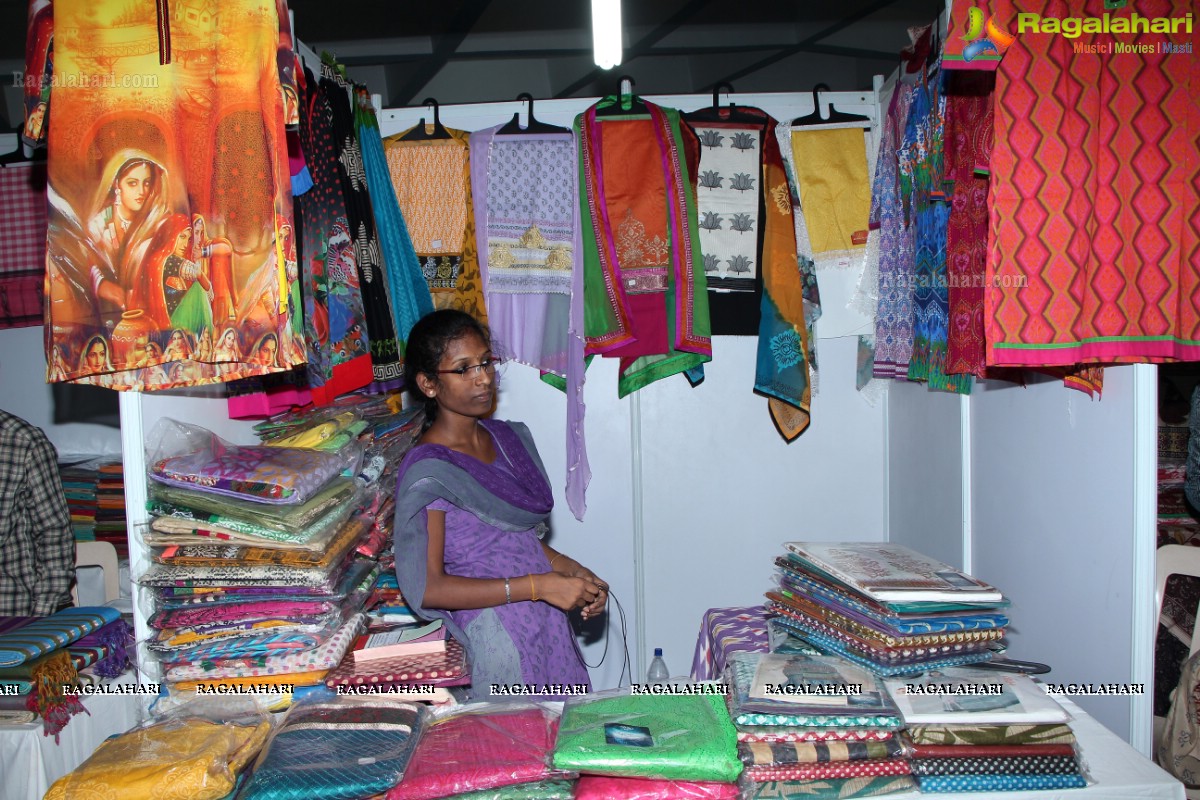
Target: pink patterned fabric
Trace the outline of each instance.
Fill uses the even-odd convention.
[[[575,800],[723,800],[739,797],[737,784],[713,782],[681,782],[666,780],[601,776],[585,776],[580,778],[576,786]]]
[[[402,781],[387,793],[387,800],[431,800],[457,794],[567,776],[549,767],[557,729],[557,720],[548,712],[538,707],[519,707],[513,711],[467,712],[447,717],[427,724]]]

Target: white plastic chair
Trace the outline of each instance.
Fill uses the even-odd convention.
[[[99,567],[103,570],[104,602],[106,604],[120,597],[119,580],[119,565],[116,549],[110,542],[98,541],[76,542],[76,570],[82,567]],[[78,587],[77,583],[71,589],[73,604],[79,606]]]

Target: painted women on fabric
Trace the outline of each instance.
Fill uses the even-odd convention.
[[[248,331],[237,308],[249,275],[276,257],[281,220],[290,224],[291,202],[286,157],[281,83],[276,64],[279,41],[279,7],[274,0],[235,0],[198,11],[184,3],[155,5],[77,0],[31,0],[28,74],[43,78],[27,85],[27,122],[46,114],[44,125],[26,125],[27,142],[49,145],[49,204],[46,271],[48,380],[99,384],[118,389],[156,389],[213,382],[291,368],[293,350],[285,347],[273,368],[241,359],[262,331]],[[259,321],[280,339],[291,338],[288,304],[279,302]],[[281,266],[274,279],[286,285]]]

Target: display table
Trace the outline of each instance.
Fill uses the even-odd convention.
[[[57,745],[54,736],[43,736],[43,725],[40,719],[31,723],[0,726],[0,800],[40,800],[54,781],[76,768],[109,736],[127,731],[139,723],[151,697],[132,695],[93,695],[80,698],[87,712],[74,715],[60,733]],[[135,683],[136,679],[131,672],[114,679],[111,683]]]
[[[1070,724],[1077,738],[1081,763],[1092,785],[1082,789],[1016,792],[987,792],[922,794],[916,791],[884,796],[896,800],[945,798],[949,800],[1114,800],[1186,800],[1183,784],[1133,748],[1068,699],[1056,697],[1072,716]],[[705,614],[698,637],[692,671],[693,680],[719,679],[729,656],[737,652],[768,652],[765,608],[760,606],[709,609]]]

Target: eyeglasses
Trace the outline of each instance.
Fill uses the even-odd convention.
[[[494,357],[483,360],[480,364],[469,365],[453,369],[435,370],[436,374],[454,374],[463,378],[477,378],[481,372],[486,372],[490,375],[493,375],[503,366],[504,362],[503,358]]]

